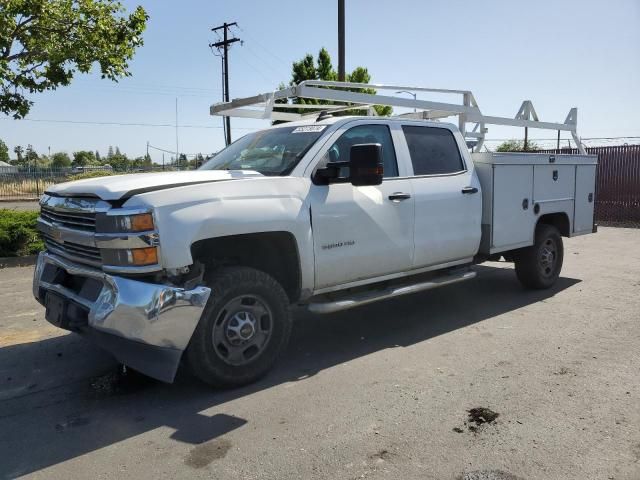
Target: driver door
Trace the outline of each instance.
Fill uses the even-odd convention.
[[[321,159],[315,167],[323,166],[330,159],[334,161],[349,161],[350,146],[365,143],[378,143],[382,145],[384,179],[381,185],[356,187],[349,183],[335,183],[328,185],[311,185],[310,200],[315,260],[316,290],[409,270],[413,262],[414,201],[412,197],[411,182],[406,174],[407,166],[398,161],[394,144],[393,137],[401,133],[391,123],[366,121],[348,123],[337,131],[319,154]],[[341,176],[348,177],[348,168],[341,170]]]

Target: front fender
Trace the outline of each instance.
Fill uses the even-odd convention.
[[[160,237],[161,260],[163,268],[178,268],[193,264],[191,245],[200,240],[235,235],[268,232],[290,232],[296,239],[300,260],[302,290],[312,290],[314,286],[313,242],[309,209],[306,204],[309,182],[304,179],[288,177],[264,178],[234,181],[176,188],[170,191],[148,193],[132,198],[126,205],[142,204],[153,208]]]

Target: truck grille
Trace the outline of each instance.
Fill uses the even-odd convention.
[[[102,262],[100,250],[95,247],[86,246],[69,242],[59,243],[47,235],[44,235],[45,244],[48,250],[54,253],[56,253],[66,258],[95,266],[100,266]]]
[[[95,230],[95,213],[89,212],[68,212],[59,210],[55,210],[46,206],[42,206],[40,215],[45,220],[68,228],[94,232]]]
[[[58,197],[44,194],[40,202],[41,209],[38,227],[42,234],[46,249],[72,261],[98,267],[102,267],[101,249],[95,244],[96,224],[97,216],[104,214],[111,209],[111,205],[97,198],[79,197]]]

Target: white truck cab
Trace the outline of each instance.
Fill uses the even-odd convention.
[[[281,111],[310,106],[274,104],[275,94],[260,97],[274,119],[297,120],[245,135],[210,159],[198,171],[140,174],[96,178],[52,186],[42,197],[39,224],[47,249],[40,254],[34,277],[34,295],[46,308],[46,317],[51,323],[90,337],[124,363],[160,380],[172,382],[181,360],[200,378],[213,385],[236,385],[251,382],[268,371],[286,345],[291,327],[290,304],[303,304],[316,313],[329,313],[474,278],[473,265],[500,255],[515,262],[517,276],[527,288],[551,288],[561,272],[563,253],[562,238],[595,231],[593,216],[596,157],[587,155],[499,154],[470,152],[465,133],[452,124],[406,116],[395,117],[308,115]],[[248,102],[236,101],[211,107],[229,115]],[[345,91],[324,87],[320,93],[340,102]],[[382,103],[376,94],[366,104]],[[462,113],[470,118],[474,113],[470,107]]]

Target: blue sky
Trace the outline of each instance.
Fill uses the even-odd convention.
[[[514,116],[524,98],[532,100],[542,120],[563,121],[571,106],[579,107],[579,134],[584,137],[640,136],[640,0],[541,0],[531,1],[505,0],[465,1],[397,0],[393,2],[346,0],[346,70],[362,65],[368,67],[374,82],[472,90],[484,114]],[[212,55],[208,44],[216,39],[210,28],[226,22],[237,21],[240,28],[233,31],[245,44],[235,44],[230,54],[231,97],[269,91],[290,78],[291,62],[326,46],[337,64],[336,0],[305,2],[293,0],[263,1],[184,0],[180,2],[124,1],[129,9],[141,3],[150,15],[144,43],[131,63],[132,77],[115,84],[93,75],[78,76],[72,86],[32,97],[36,102],[26,122],[0,118],[0,137],[10,146],[32,144],[40,153],[89,149],[105,153],[111,144],[131,156],[144,155],[147,143],[175,151],[175,128],[159,126],[127,126],[54,123],[33,120],[60,120],[174,125],[176,96],[180,123],[179,138],[181,153],[209,153],[224,146],[220,117],[209,117],[208,105],[220,100],[220,59]],[[258,120],[232,120],[233,138],[267,124]],[[487,138],[513,138],[522,136],[521,129],[491,127]],[[531,135],[547,139],[553,132],[537,131]],[[155,162],[162,161],[162,152],[150,151]]]

